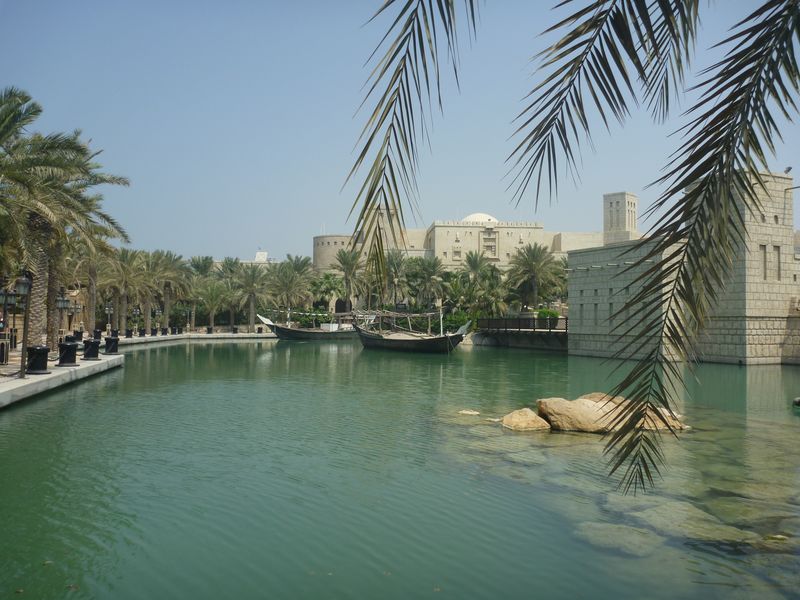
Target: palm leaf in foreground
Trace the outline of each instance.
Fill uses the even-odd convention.
[[[386,0],[371,19],[389,15],[395,9],[390,28],[370,57],[371,62],[381,51],[365,86],[367,90],[362,107],[372,98],[377,99],[358,140],[359,152],[348,177],[349,182],[362,167],[367,167],[367,173],[350,211],[351,216],[358,208],[358,213],[353,240],[362,242],[368,250],[369,264],[383,277],[385,269],[384,237],[390,235],[395,242],[402,242],[405,223],[404,206],[416,207],[417,189],[416,176],[420,138],[427,138],[426,111],[434,97],[441,108],[440,67],[443,61],[441,54],[444,48],[455,72],[457,60],[456,0]],[[464,0],[468,19],[474,26],[476,14],[475,0]]]
[[[607,129],[613,119],[622,124],[641,94],[656,119],[663,120],[669,113],[671,97],[681,90],[684,74],[693,46],[698,20],[698,0],[635,1],[631,0],[592,0],[583,4],[568,16],[550,28],[545,33],[566,30],[565,36],[538,55],[544,76],[528,95],[529,103],[516,119],[519,124],[514,134],[522,137],[508,158],[514,175],[509,186],[518,204],[534,181],[536,201],[545,186],[551,194],[556,193],[560,168],[559,157],[563,157],[565,171],[572,176],[576,175],[580,144],[585,138],[591,145],[591,125],[588,113],[594,107]],[[556,8],[575,5],[578,0],[561,0]]]
[[[638,246],[644,253],[631,268],[646,266],[636,282],[640,287],[623,308],[633,310],[633,320],[626,333],[633,333],[636,343],[619,353],[620,359],[640,355],[635,365],[611,394],[625,394],[632,402],[616,412],[614,424],[619,427],[611,436],[606,451],[612,454],[612,473],[621,470],[623,489],[636,491],[651,485],[663,459],[658,443],[658,434],[644,430],[648,414],[670,426],[660,409],[671,411],[671,398],[675,397],[683,380],[676,360],[692,363],[696,356],[698,336],[731,273],[732,260],[745,243],[744,222],[747,213],[758,214],[760,190],[767,190],[759,170],[767,170],[767,159],[780,135],[774,112],[789,120],[797,110],[794,97],[800,89],[800,80],[795,53],[795,41],[800,35],[800,3],[796,0],[770,0],[735,26],[733,34],[721,44],[729,48],[725,58],[704,72],[706,78],[699,86],[704,93],[688,114],[692,118],[683,131],[686,145],[674,155],[667,173],[657,182],[668,187],[651,208],[651,214],[664,210],[647,239]]]

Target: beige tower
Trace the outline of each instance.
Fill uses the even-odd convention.
[[[637,230],[638,208],[638,196],[628,192],[620,192],[603,195],[604,227],[603,245],[639,239],[640,235]]]

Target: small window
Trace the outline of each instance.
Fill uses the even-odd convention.
[[[782,271],[780,246],[774,246],[773,249],[776,261],[776,278],[779,282],[782,277]]]
[[[594,296],[598,296],[598,289],[595,289],[594,292]]]
[[[593,321],[595,326],[598,325],[598,309],[599,305],[596,303],[593,305],[594,309]]]
[[[774,218],[774,222],[776,225],[779,224],[779,219],[778,215],[775,215]]]
[[[580,290],[579,292],[579,296],[582,297],[583,297],[584,293],[584,290]]]
[[[613,296],[614,292],[613,288],[609,288],[609,297]]]
[[[759,245],[760,256],[761,260],[762,274],[762,278],[765,282],[767,279],[767,245]]]
[[[761,217],[762,224],[763,223],[767,222],[766,221],[766,216],[762,214]]]

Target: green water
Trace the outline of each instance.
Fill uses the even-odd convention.
[[[800,395],[800,368],[702,366],[692,399],[680,407],[693,429],[678,440],[664,439],[669,468],[654,496],[621,498],[606,479],[601,439],[590,435],[505,432],[484,417],[496,417],[546,396],[570,397],[607,387],[608,364],[596,360],[485,348],[461,348],[450,357],[363,351],[358,344],[263,343],[177,345],[129,352],[124,368],[0,412],[0,598],[581,598],[800,598],[800,414],[791,408],[790,398]],[[482,411],[478,418],[457,415],[464,407]],[[763,540],[776,533],[787,537],[779,541]]]

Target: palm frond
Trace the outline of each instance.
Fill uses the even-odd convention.
[[[645,430],[647,415],[663,415],[659,408],[670,412],[682,381],[677,361],[692,363],[697,354],[698,336],[730,277],[734,256],[745,248],[745,219],[760,209],[759,192],[767,189],[760,170],[767,170],[767,158],[781,134],[775,117],[790,118],[798,112],[795,100],[800,88],[800,77],[795,54],[796,39],[800,36],[800,4],[795,0],[769,0],[736,26],[732,35],[721,44],[729,49],[722,60],[705,71],[701,97],[688,113],[691,121],[683,128],[684,146],[674,154],[665,175],[657,182],[667,188],[650,209],[651,214],[662,212],[647,240],[638,245],[641,255],[630,268],[642,270],[634,285],[640,289],[622,308],[635,310],[631,329],[637,342],[617,355],[621,358],[639,357],[633,368],[611,393],[624,395],[632,402],[614,417],[619,429],[612,434],[606,450],[612,454],[612,473],[622,470],[622,488],[635,491],[651,485],[662,459],[656,434]]]
[[[595,110],[608,130],[612,121],[623,122],[642,94],[657,117],[663,119],[669,111],[670,98],[678,91],[694,40],[698,15],[698,0],[593,0],[584,3],[544,33],[567,30],[563,37],[538,55],[544,76],[527,96],[528,104],[518,116],[515,135],[522,137],[508,158],[513,176],[509,185],[518,204],[535,180],[535,202],[545,186],[552,196],[557,190],[561,161],[567,174],[576,176],[581,144],[585,138],[591,145],[591,109]],[[557,7],[576,4],[578,0],[562,0]]]
[[[366,167],[366,174],[349,214],[358,213],[353,240],[371,251],[383,243],[377,236],[390,235],[395,242],[402,242],[405,223],[405,207],[417,208],[417,171],[420,141],[427,139],[429,110],[434,100],[442,108],[441,66],[448,59],[457,78],[458,45],[456,0],[385,0],[371,20],[385,16],[391,19],[391,26],[369,58],[373,68],[365,86],[366,94],[361,107],[371,100],[375,102],[359,137],[357,158],[346,180],[351,181],[359,170]],[[467,20],[474,25],[477,15],[476,0],[465,0]],[[375,266],[382,274],[385,269],[385,258],[376,254]]]

